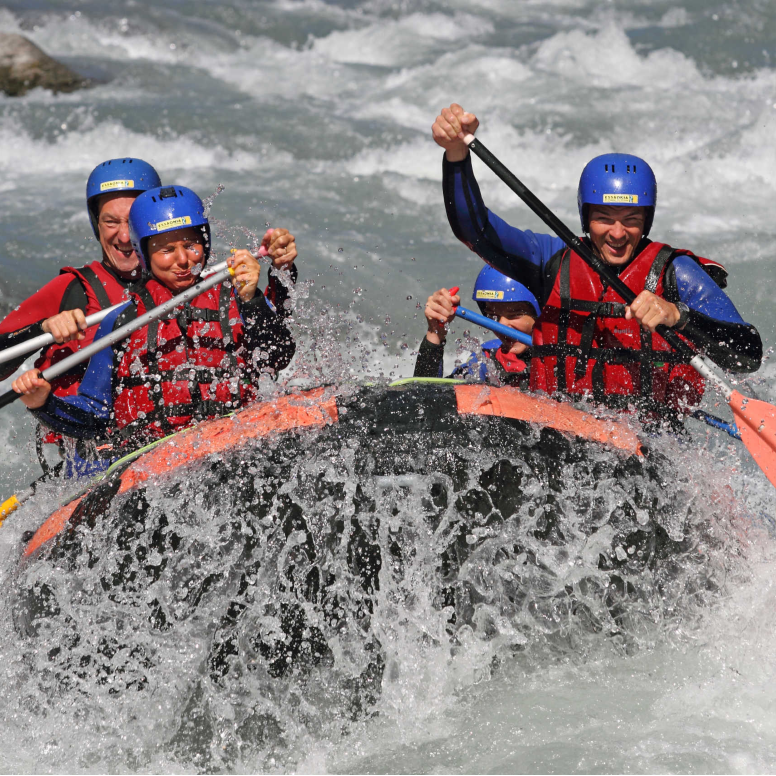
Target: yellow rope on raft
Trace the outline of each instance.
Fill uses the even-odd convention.
[[[14,495],[0,505],[0,526],[5,518],[16,510],[22,504],[15,495]]]

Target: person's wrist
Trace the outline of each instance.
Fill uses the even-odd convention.
[[[684,329],[689,318],[689,308],[684,302],[679,302],[674,305],[679,313],[679,316],[672,328],[678,331],[680,331]]]
[[[445,150],[445,156],[448,162],[455,163],[463,161],[468,156],[469,152],[468,146],[462,143],[460,146],[450,147]]]

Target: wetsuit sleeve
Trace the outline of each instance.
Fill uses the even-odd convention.
[[[78,279],[73,274],[64,274],[55,278],[21,304],[0,322],[0,351],[27,341],[43,334],[42,323],[48,318],[68,309],[85,309],[86,296],[79,282],[72,282]],[[31,353],[0,365],[0,381],[13,374]],[[76,305],[69,307],[64,306],[64,302],[71,296],[71,289],[79,289],[83,292],[84,306]]]
[[[683,301],[690,310],[689,319],[682,333],[719,366],[733,372],[753,372],[760,368],[763,354],[761,337],[754,326],[744,321],[731,301],[707,273],[690,256],[678,256],[666,271],[667,298],[671,301]]]
[[[265,291],[265,297],[275,309],[276,312],[281,319],[285,319],[291,315],[291,311],[290,304],[285,304],[289,299],[289,291],[278,278],[278,272],[271,270],[268,285]],[[298,269],[293,263],[288,271],[281,270],[285,277],[290,277],[291,283],[296,284],[298,276]]]
[[[443,192],[446,211],[454,235],[493,267],[524,284],[539,299],[544,299],[543,287],[543,273],[545,266],[552,256],[565,247],[563,241],[556,237],[521,230],[509,225],[485,206],[472,168],[471,155],[459,162],[450,162],[443,156]]]
[[[58,432],[68,436],[80,439],[91,439],[104,436],[110,423],[113,406],[113,384],[115,352],[113,347],[106,347],[91,357],[85,374],[79,386],[77,395],[63,398],[50,394],[45,404],[37,410],[31,410],[38,420]],[[110,313],[101,323],[95,337],[95,341],[113,331],[121,314],[132,304],[128,304]]]
[[[437,378],[441,378],[443,375],[444,344],[436,344],[429,342],[425,336],[420,345],[413,375],[414,377]]]
[[[292,335],[280,316],[271,308],[264,295],[259,292],[248,302],[244,302],[235,294],[238,310],[245,325],[244,346],[250,354],[259,353],[258,359],[248,358],[259,370],[270,369],[275,375],[289,364],[294,355],[296,346]]]

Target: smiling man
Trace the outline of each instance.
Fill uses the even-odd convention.
[[[0,323],[0,349],[20,343],[44,333],[50,333],[57,344],[46,349],[35,365],[43,370],[91,342],[97,327],[87,330],[85,320],[87,316],[125,300],[127,288],[140,278],[138,259],[131,245],[128,227],[129,211],[136,197],[144,191],[161,185],[158,174],[151,165],[141,160],[127,157],[103,162],[92,171],[86,184],[86,205],[92,228],[102,250],[102,259],[80,267],[66,267],[60,270],[60,274],[32,296],[23,302]],[[70,395],[76,392],[83,370],[76,370],[54,381],[54,390],[57,395]],[[0,380],[16,370],[25,357],[0,365]]]
[[[648,238],[655,213],[657,187],[653,171],[643,159],[627,154],[605,154],[590,161],[581,174],[578,191],[578,207],[585,241],[638,296],[630,306],[602,282],[598,275],[557,237],[518,229],[506,223],[484,205],[463,136],[477,131],[478,118],[455,104],[442,110],[432,126],[433,139],[446,151],[443,166],[443,190],[448,219],[455,235],[493,267],[525,284],[540,302],[541,314],[534,328],[530,388],[588,398],[615,408],[635,407],[647,415],[679,419],[701,401],[704,385],[701,376],[654,331],[660,323],[678,330],[721,367],[736,372],[756,372],[762,361],[762,341],[756,329],[743,320],[723,290],[727,274],[720,264]]]

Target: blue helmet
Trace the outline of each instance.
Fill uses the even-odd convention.
[[[190,189],[179,186],[156,187],[141,194],[132,205],[129,216],[129,228],[132,245],[144,269],[149,270],[148,240],[155,235],[191,227],[199,227],[204,237],[205,261],[207,261],[210,251],[210,229],[208,220],[204,213],[204,205],[200,198]]]
[[[657,185],[653,171],[645,161],[638,157],[627,154],[611,153],[596,157],[587,164],[581,174],[578,191],[578,206],[583,232],[589,232],[588,205],[636,206],[647,208],[644,232],[644,236],[648,235],[652,225],[657,196]]]
[[[480,272],[475,282],[472,298],[478,305],[484,315],[486,302],[529,302],[533,307],[538,318],[540,314],[540,309],[537,301],[533,294],[522,284],[487,265]]]
[[[101,195],[122,191],[138,193],[161,186],[161,181],[155,169],[149,164],[139,159],[127,158],[107,160],[96,167],[91,173],[87,181],[86,190],[86,196],[87,208],[95,236],[99,239],[98,226],[98,199]]]

